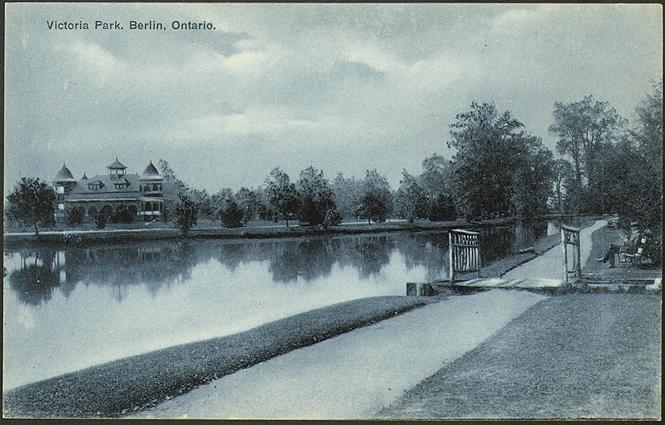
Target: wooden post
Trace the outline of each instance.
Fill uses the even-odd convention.
[[[563,272],[564,277],[563,281],[564,285],[568,285],[568,267],[567,250],[566,235],[566,231],[564,227],[562,225],[561,230],[561,241],[563,257]]]
[[[454,282],[454,253],[455,249],[454,244],[454,238],[452,230],[450,231],[449,232],[449,281],[452,285]]]
[[[577,279],[581,279],[582,276],[581,271],[582,267],[581,262],[581,245],[580,234],[579,230],[576,234],[576,239],[577,244],[576,247],[577,269]]]

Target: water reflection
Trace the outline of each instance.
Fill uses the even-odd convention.
[[[69,247],[59,250],[47,248],[6,252],[6,259],[20,258],[19,264],[9,263],[9,283],[21,302],[35,306],[50,300],[55,289],[60,289],[66,297],[80,284],[108,287],[116,301],[122,302],[129,287],[142,284],[153,297],[157,296],[161,288],[188,281],[197,265],[215,260],[232,273],[241,265],[256,262],[267,262],[272,281],[276,283],[290,283],[298,280],[311,281],[331,275],[335,264],[344,267],[352,267],[361,281],[380,275],[382,269],[390,263],[392,254],[397,253],[408,271],[418,266],[425,268],[427,280],[445,278],[449,264],[447,251],[448,237],[446,232],[422,232],[418,233],[397,233],[388,235],[328,237],[280,240],[216,241],[164,241],[145,243],[88,247]],[[553,222],[534,221],[515,225],[482,230],[481,245],[483,264],[487,264],[509,253],[531,246],[538,237],[558,232],[560,224]]]
[[[168,241],[14,250],[5,253],[4,260],[8,273],[4,280],[4,384],[7,388],[122,357],[181,343],[237,332],[283,317],[342,301],[371,296],[404,294],[405,282],[446,279],[448,267],[448,237],[446,232],[400,233],[393,234],[261,240],[220,240]],[[540,222],[483,231],[481,241],[485,263],[529,244],[537,237],[550,232],[547,223]]]

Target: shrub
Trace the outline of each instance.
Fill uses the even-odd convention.
[[[100,212],[95,215],[94,219],[94,223],[95,223],[97,229],[104,229],[108,221],[108,218],[106,214],[102,212]]]
[[[242,221],[244,214],[244,210],[240,209],[234,200],[230,198],[224,207],[220,208],[218,215],[224,226],[228,228],[236,228],[242,226]]]

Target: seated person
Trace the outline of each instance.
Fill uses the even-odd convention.
[[[631,235],[626,241],[623,245],[611,244],[610,245],[604,257],[598,258],[596,260],[604,263],[609,261],[610,265],[608,266],[611,268],[615,267],[615,259],[617,254],[624,251],[629,248],[637,248],[640,242],[640,232],[635,228],[631,228]]]

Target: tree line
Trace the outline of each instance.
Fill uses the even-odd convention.
[[[258,188],[241,187],[237,192],[225,187],[213,194],[189,187],[177,178],[167,161],[160,159],[159,166],[165,180],[175,186],[179,199],[164,204],[162,220],[172,220],[185,232],[203,218],[219,221],[224,227],[240,227],[253,220],[286,220],[287,224],[295,220],[303,224],[328,226],[337,225],[345,218],[381,222],[390,217],[404,218],[411,222],[417,219],[452,220],[461,217],[468,219],[485,219],[509,216],[530,217],[550,213],[564,214],[617,213],[654,231],[660,241],[662,207],[662,83],[657,83],[637,108],[635,122],[631,124],[608,103],[587,95],[574,103],[554,102],[553,121],[548,130],[557,140],[556,149],[559,159],[509,111],[499,111],[492,102],[472,103],[469,110],[457,115],[449,128],[448,146],[454,153],[449,159],[436,153],[423,160],[421,174],[413,175],[403,169],[398,188],[392,189],[386,177],[374,169],[367,170],[363,178],[347,177],[340,173],[329,180],[322,170],[309,166],[293,179],[280,168],[274,168]],[[52,216],[52,195],[48,185],[35,179],[23,179],[8,197],[6,216],[28,225],[47,224]]]

